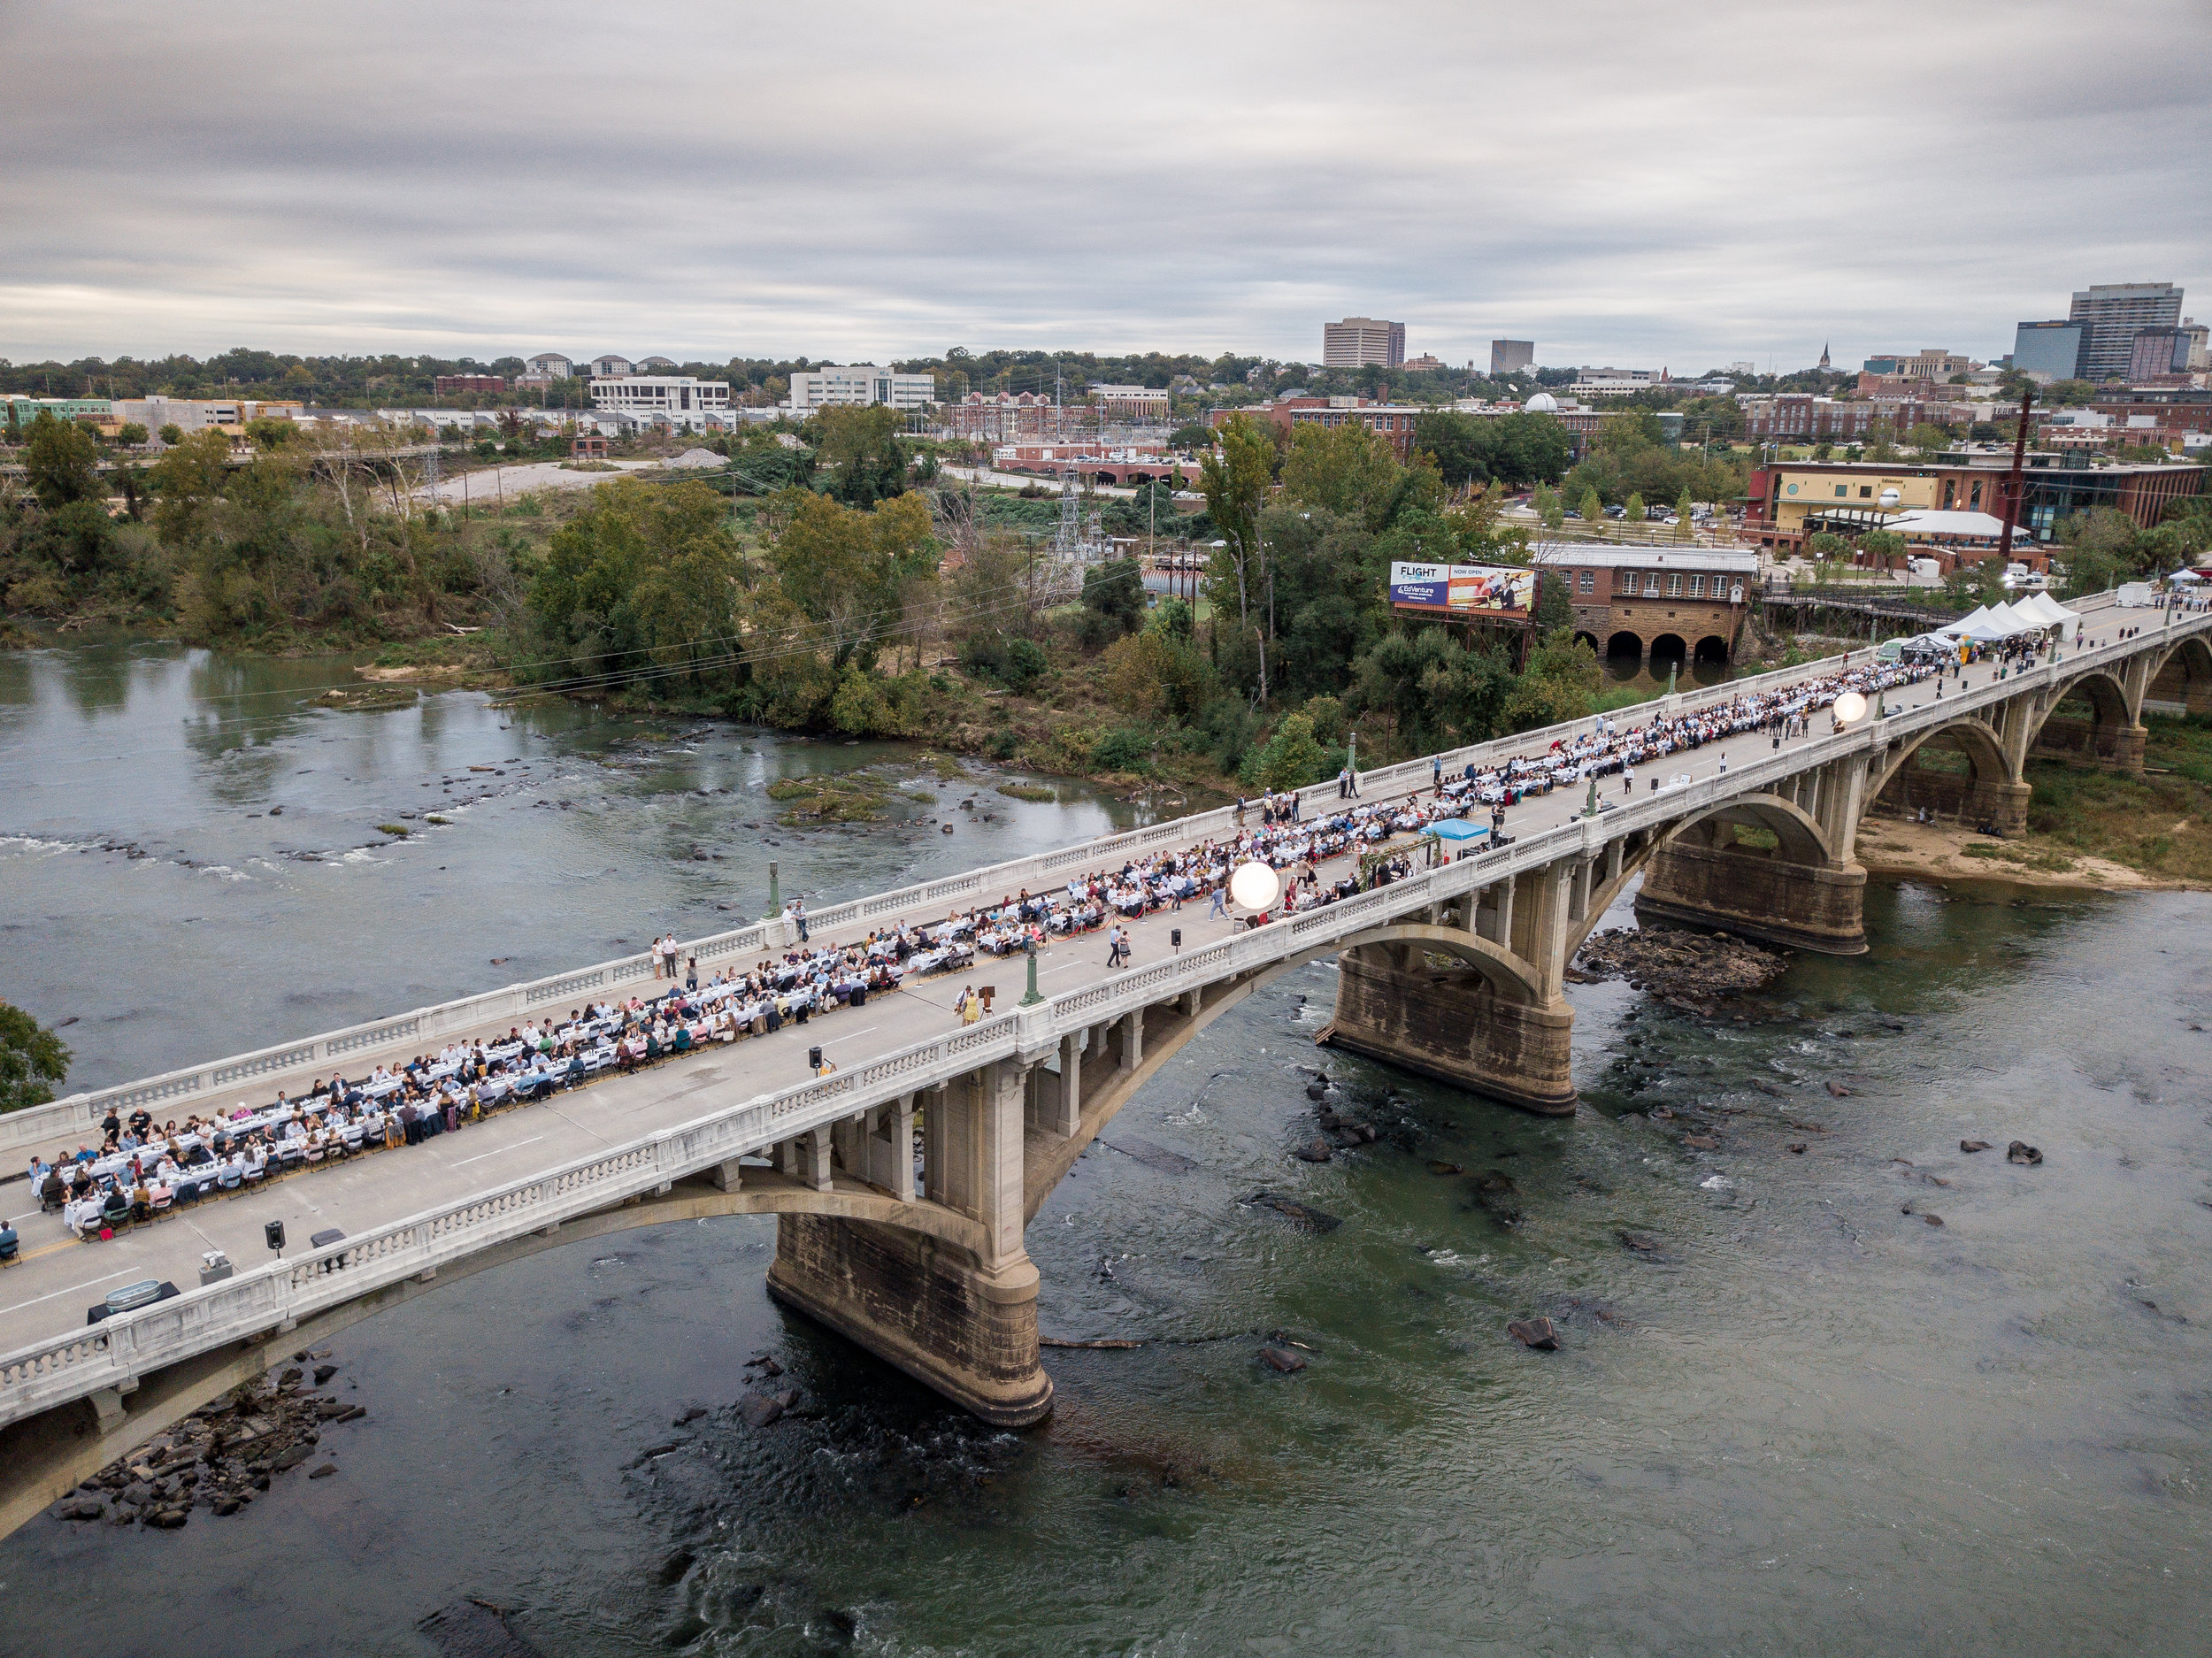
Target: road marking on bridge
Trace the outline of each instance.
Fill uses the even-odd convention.
[[[869,1034],[882,1027],[872,1026],[849,1032],[841,1032],[835,1040],[841,1040]]]
[[[463,1159],[448,1165],[451,1168],[457,1168],[474,1162],[518,1149],[542,1140],[545,1136],[541,1135]]]
[[[60,1289],[0,1309],[0,1316],[53,1299],[130,1275],[140,1269],[134,1267],[126,1267],[99,1278]]]

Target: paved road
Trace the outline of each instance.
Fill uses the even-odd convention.
[[[967,973],[933,978],[851,1009],[568,1091],[416,1147],[378,1152],[271,1181],[258,1190],[205,1201],[103,1243],[74,1240],[55,1216],[41,1216],[25,1183],[1,1187],[24,1243],[21,1260],[0,1274],[0,1352],[81,1327],[85,1309],[116,1286],[151,1277],[196,1287],[200,1253],[220,1247],[242,1270],[264,1262],[263,1222],[282,1218],[294,1245],[330,1226],[357,1234],[806,1079],[807,1049],[817,1043],[842,1069],[928,1038],[954,1025],[953,1002],[965,983],[995,985],[1002,1009],[1024,993],[1025,961],[982,956]],[[1171,927],[1192,949],[1228,936],[1229,923],[1207,920],[1207,905],[1194,902],[1178,912],[1161,911],[1133,925],[1134,966],[1150,965],[1167,953]],[[1052,945],[1039,958],[1040,989],[1055,995],[1108,979],[1103,932]],[[1645,773],[1715,775],[1732,747],[1740,764],[1773,751],[1767,741],[1750,736],[1671,756]],[[1506,831],[1517,837],[1567,823],[1585,803],[1579,790],[1559,790],[1507,809]],[[2090,631],[2111,639],[2113,623],[2150,625],[2157,611],[2093,615]],[[1933,701],[1932,684],[1889,694],[1899,711]],[[1345,874],[1354,854],[1321,864],[1325,884]],[[1813,736],[1783,744],[1786,750],[1816,739],[1827,723],[1816,718]],[[902,919],[930,923],[942,916],[916,912]],[[387,1055],[358,1055],[361,1069]]]

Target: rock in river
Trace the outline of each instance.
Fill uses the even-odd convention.
[[[1532,1318],[1509,1323],[1507,1331],[1525,1346],[1532,1349],[1544,1351],[1556,1350],[1559,1342],[1549,1317],[1539,1316]]]
[[[2043,1161],[2043,1155],[2039,1149],[2019,1140],[2014,1140],[2008,1144],[2007,1157],[2009,1163],[2028,1166],[2039,1165]]]

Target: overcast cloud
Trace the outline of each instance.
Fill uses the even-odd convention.
[[[1410,352],[1486,360],[1494,334],[1536,340],[1540,361],[1701,369],[1738,357],[1799,367],[1831,342],[1839,365],[1881,348],[2007,351],[2016,319],[2064,315],[2069,292],[2091,281],[2177,280],[2210,315],[2212,8],[2196,0],[1874,4],[52,4],[0,0],[0,79],[8,108],[0,184],[0,354],[19,361],[254,346],[296,351],[586,352],[884,359],[964,346],[1252,352],[1314,361],[1322,322],[1352,312],[1404,319]]]

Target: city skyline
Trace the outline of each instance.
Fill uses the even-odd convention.
[[[2193,170],[2212,126],[2185,66],[2212,49],[2212,23],[2200,7],[2155,3],[2103,16],[2049,5],[1862,8],[1847,18],[1723,4],[1654,29],[1645,11],[1589,4],[1563,51],[1555,17],[1409,4],[1371,14],[1405,54],[1347,70],[1321,7],[1171,15],[1173,51],[1148,27],[1100,32],[1071,13],[1008,31],[995,9],[844,7],[839,59],[822,62],[823,14],[624,13],[556,6],[494,17],[396,5],[370,20],[316,6],[271,15],[128,13],[128,28],[106,27],[100,8],[11,7],[0,39],[19,72],[14,162],[0,186],[15,257],[0,285],[0,355],[18,361],[227,349],[496,356],[639,342],[680,361],[748,357],[887,363],[954,347],[1248,354],[1313,363],[1322,322],[1353,314],[1405,319],[1408,356],[1486,363],[1492,338],[1534,338],[1545,365],[1612,363],[1694,373],[1740,358],[1782,369],[1940,344],[1988,361],[2008,349],[2018,319],[2062,315],[2068,294],[2093,283],[2167,281],[2200,289],[2212,216]],[[1813,63],[1906,31],[1912,58],[1804,101],[1763,65]],[[2026,202],[2065,203],[2066,219],[2020,213]]]

